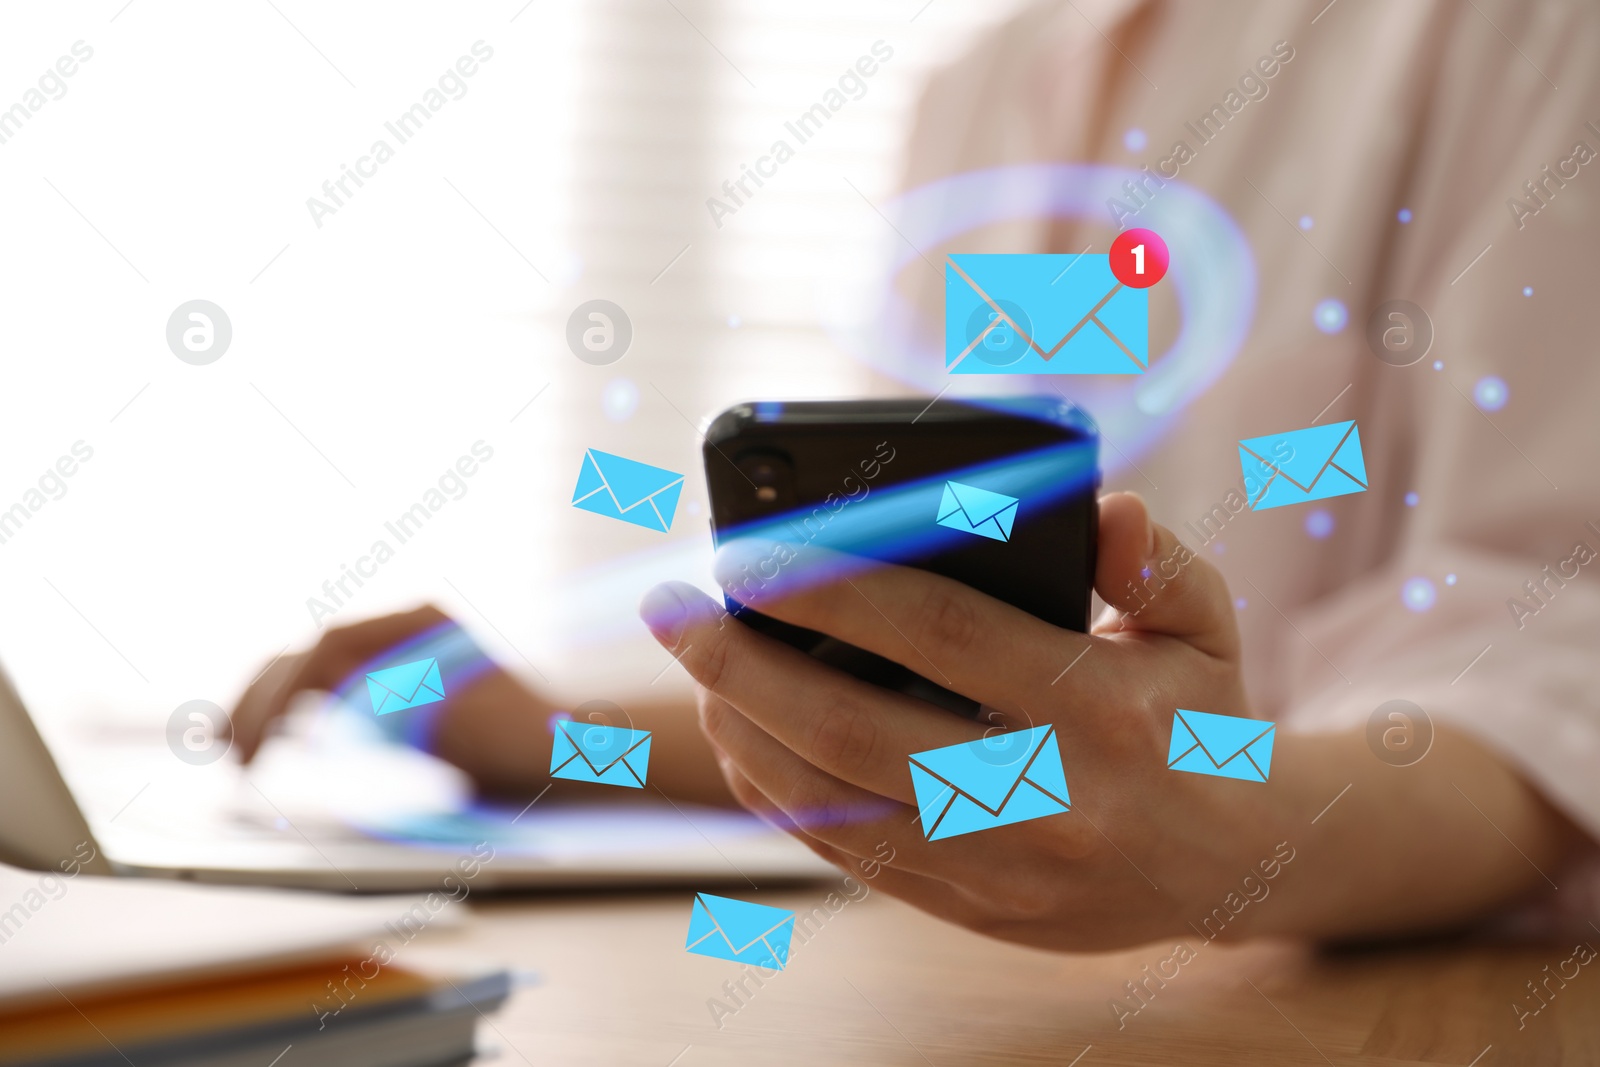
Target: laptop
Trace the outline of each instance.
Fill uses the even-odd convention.
[[[837,872],[797,842],[743,813],[668,803],[613,802],[617,790],[600,785],[595,804],[532,803],[502,807],[469,803],[406,811],[392,819],[358,819],[288,810],[250,782],[250,773],[227,760],[208,768],[206,779],[193,777],[159,744],[143,753],[162,773],[158,805],[143,788],[109,817],[90,819],[107,804],[80,805],[12,682],[0,664],[0,862],[41,870],[158,877],[361,893],[428,891],[469,879],[472,890],[559,889],[642,886],[754,886],[827,878]],[[369,780],[373,788],[396,787],[392,765]],[[140,754],[117,750],[117,766],[134,765]],[[352,776],[359,787],[360,767],[340,768],[340,779]],[[234,804],[218,797],[242,797],[255,803]],[[235,779],[219,792],[217,775]],[[89,773],[91,783],[109,776]]]

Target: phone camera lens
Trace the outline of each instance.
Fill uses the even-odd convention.
[[[753,488],[756,500],[765,505],[781,504],[794,497],[794,475],[792,465],[787,458],[766,451],[742,454],[735,463]]]
[[[763,503],[774,503],[778,498],[777,484],[779,472],[771,462],[760,461],[753,465],[750,471],[751,480],[756,487],[756,498]]]

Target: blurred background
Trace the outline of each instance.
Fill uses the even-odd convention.
[[[1592,100],[1598,32],[1576,3],[1316,1],[1300,4],[1147,4],[1131,0],[476,0],[318,5],[307,0],[87,0],[0,8],[0,656],[98,833],[160,831],[211,859],[216,814],[285,840],[345,824],[382,836],[411,815],[472,810],[465,774],[407,745],[372,745],[371,710],[330,716],[309,699],[247,777],[233,759],[189,762],[171,733],[191,700],[226,708],[277,657],[311,646],[327,629],[433,602],[562,711],[600,700],[629,710],[688,698],[691,685],[636,615],[641,594],[671,577],[713,587],[701,433],[713,414],[741,400],[1036,392],[1074,400],[1099,420],[1106,488],[1132,488],[1226,577],[1246,652],[1249,709],[1289,732],[1362,732],[1375,759],[1394,767],[1385,710],[1398,705],[1482,743],[1593,839],[1599,803],[1593,640],[1600,629],[1594,585],[1554,580],[1561,601],[1547,614],[1533,584],[1594,536]],[[946,375],[939,340],[944,251],[1103,251],[1121,221],[1162,233],[1173,251],[1170,277],[1151,291],[1148,375]],[[1102,985],[1120,997],[1131,956],[1086,985],[1058,959],[872,917],[858,949],[904,964],[905,997],[939,1031],[965,1010],[963,1040],[1012,1044],[1104,1025]],[[1253,511],[1246,521],[1202,532],[1240,476],[1239,440],[1314,424],[1361,420],[1367,489],[1314,507]],[[1313,974],[1302,1004],[1326,1014],[1285,1041],[1345,1026],[1380,1006],[1427,1022],[1412,1047],[1389,1037],[1387,1015],[1346,1054],[1479,1062],[1481,1042],[1444,1046],[1426,979],[1385,970],[1378,986],[1252,945],[1237,975]],[[582,959],[597,968],[541,1011],[599,1035],[670,975],[634,965],[641,925],[614,925],[625,951],[595,952],[598,921],[553,910],[523,943],[489,930],[494,947],[553,962]],[[609,520],[571,506],[587,449],[684,475],[667,532]],[[612,835],[575,820],[558,850],[719,848],[681,811]],[[1134,220],[1113,219],[1107,197],[1193,137],[1199,161]],[[1186,1003],[1197,1034],[1241,1036],[1304,1015]],[[197,300],[226,316],[227,349],[199,361],[173,350]],[[1413,360],[1372,338],[1379,307],[1404,300],[1428,335]],[[629,341],[613,360],[585,358],[571,338],[604,300]],[[1543,903],[1593,927],[1600,862]],[[1490,984],[1477,960],[1416,968],[1512,992],[1536,966],[1516,958]],[[995,987],[984,1012],[953,1000],[973,972],[1011,975],[1054,1001]],[[1192,128],[1229,96],[1242,119],[1214,139]],[[1462,785],[1450,784],[1501,840],[1533,862]],[[1568,176],[1541,200],[1532,186],[1555,167]],[[1240,991],[1232,970],[1206,982],[1227,997]]]
[[[896,392],[829,341],[819,325],[819,289],[862,276],[896,239],[875,207],[897,189],[913,106],[927,75],[1019,4],[817,2],[776,8],[749,0],[610,0],[596,3],[408,4],[330,9],[278,0],[237,6],[116,0],[101,5],[9,9],[0,43],[6,107],[80,40],[93,55],[0,146],[0,193],[11,206],[0,270],[4,299],[6,406],[0,422],[0,509],[18,502],[80,440],[94,454],[0,546],[0,652],[48,734],[78,723],[157,730],[180,702],[205,698],[225,707],[270,657],[313,641],[318,631],[308,603],[383,538],[396,552],[322,624],[338,624],[431,600],[459,617],[501,661],[576,701],[685,686],[632,614],[639,592],[666,575],[708,580],[709,547],[697,425],[738,399]],[[568,505],[586,447],[626,455],[689,475],[670,534],[600,520]],[[569,314],[596,297],[623,307],[634,334],[624,358],[606,367],[580,363],[564,342]],[[195,298],[215,302],[232,321],[230,348],[209,366],[181,363],[165,344],[168,316]],[[875,45],[892,54],[803,146],[784,126],[821,99]],[[403,545],[384,527],[416,504],[479,441],[493,453]],[[798,148],[773,177],[719,221],[706,205],[782,137]],[[451,82],[442,107],[403,144],[387,129],[477,45],[477,72]],[[330,213],[307,208],[382,138],[395,153]]]

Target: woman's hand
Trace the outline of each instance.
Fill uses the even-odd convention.
[[[427,706],[416,710],[438,716],[430,725],[429,750],[468,772],[485,792],[523,793],[544,779],[550,750],[546,722],[555,708],[494,664],[459,689],[450,686],[440,707],[429,713]],[[451,625],[451,619],[436,607],[427,607],[328,629],[309,650],[280,657],[249,686],[230,715],[235,747],[243,763],[253,760],[274,723],[301,692],[332,692],[360,680],[360,672],[387,652],[427,632]]]
[[[841,867],[852,868],[888,842],[896,855],[876,884],[934,914],[997,937],[1058,949],[1103,949],[1194,931],[1218,907],[1224,920],[1239,915],[1231,903],[1278,875],[1276,902],[1225,926],[1224,936],[1271,932],[1362,933],[1454,921],[1538,879],[1509,865],[1463,804],[1435,828],[1471,835],[1468,844],[1448,850],[1433,832],[1394,824],[1392,804],[1450,796],[1438,773],[1499,787],[1486,810],[1509,821],[1536,857],[1557,848],[1561,836],[1539,820],[1548,810],[1519,780],[1473,744],[1441,730],[1432,771],[1404,782],[1349,735],[1279,736],[1267,784],[1168,770],[1167,752],[1176,709],[1249,716],[1232,601],[1221,574],[1150,520],[1142,500],[1128,493],[1102,497],[1096,589],[1110,607],[1089,636],[1060,629],[954,581],[913,569],[885,566],[817,583],[802,572],[829,568],[826,552],[804,547],[750,605],[783,621],[815,629],[887,657],[986,705],[988,719],[1015,728],[1054,723],[1071,796],[1071,812],[929,842],[919,822],[907,755],[982,738],[986,727],[845,675],[739,624],[693,586],[672,582],[651,590],[640,607],[645,623],[700,684],[700,720],[735,797]],[[725,584],[771,546],[732,545],[719,554],[718,576]],[[1460,864],[1466,890],[1436,878],[1424,891],[1411,868],[1441,862]],[[1343,811],[1319,830],[1311,821],[1348,786]],[[1361,887],[1378,895],[1356,910],[1349,899]]]
[[[558,705],[526,686],[474,647],[468,659],[476,661],[469,681],[459,687],[447,681],[445,701],[416,710],[433,715],[426,737],[428,751],[466,771],[483,793],[511,796],[531,796],[553,783],[552,799],[617,800],[618,789],[553,780],[548,775],[552,743],[550,720]],[[333,692],[360,680],[360,672],[386,653],[427,632],[454,628],[453,621],[436,607],[426,607],[327,630],[310,650],[280,657],[249,686],[230,715],[235,747],[243,763],[251,762],[272,727],[300,692]],[[659,754],[651,766],[651,784],[671,798],[706,804],[728,805],[733,801],[716,772],[709,750],[695,729],[690,709],[680,703],[657,702],[626,707],[627,725],[652,731]],[[450,643],[458,651],[471,641],[458,631]]]

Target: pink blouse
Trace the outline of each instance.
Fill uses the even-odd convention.
[[[1236,221],[1256,259],[1253,324],[1232,362],[1149,449],[1122,462],[1108,438],[1109,487],[1140,491],[1157,517],[1223,570],[1237,599],[1254,711],[1302,732],[1361,728],[1385,702],[1402,699],[1488,743],[1588,833],[1600,838],[1600,355],[1594,339],[1600,269],[1600,7],[1505,0],[1420,0],[1402,5],[1179,4],[1137,0],[1077,0],[1031,7],[930,83],[909,155],[908,188],[981,167],[1089,161],[1157,172],[1206,194]],[[1202,521],[1240,477],[1238,440],[1346,419],[1359,425],[1369,489],[1353,495]],[[1145,182],[1104,212],[980,229],[925,251],[1105,251],[1118,227],[1144,225],[1137,207],[1156,186]],[[1431,349],[1419,362],[1377,357],[1366,327],[1377,306],[1394,299],[1420,306],[1433,330]],[[1542,894],[1538,922],[1596,913],[1600,880],[1591,861],[1579,872],[1547,872],[1561,890]],[[1152,295],[1151,354],[1156,363],[1183,321],[1173,298]],[[930,312],[941,298],[929,274],[909,281]],[[1404,722],[1383,716],[1373,736]]]

